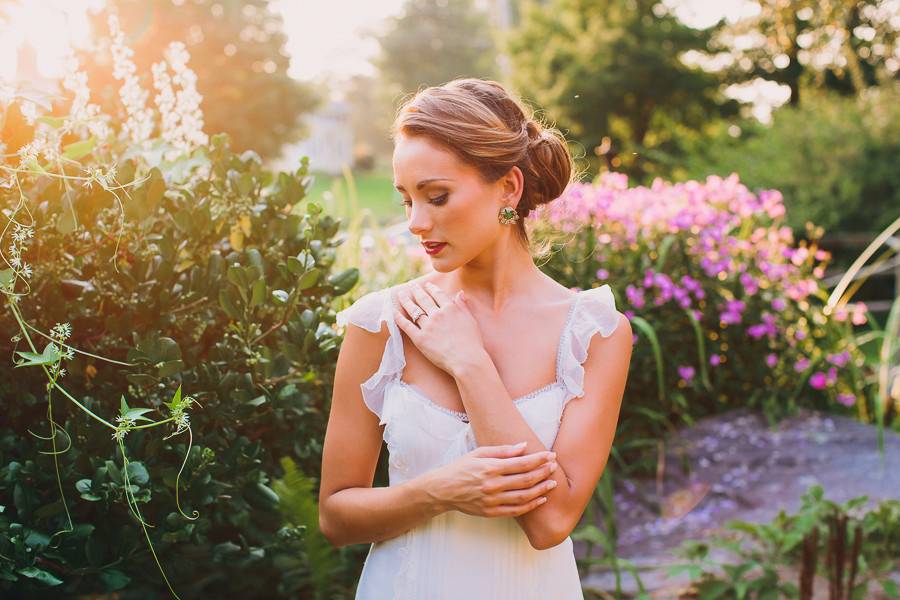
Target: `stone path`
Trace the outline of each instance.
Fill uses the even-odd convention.
[[[791,514],[800,508],[802,494],[814,483],[822,484],[826,499],[839,503],[867,494],[870,507],[882,499],[900,498],[900,435],[886,430],[883,457],[878,450],[876,428],[851,419],[805,410],[770,429],[761,413],[742,409],[702,420],[674,436],[667,447],[665,475],[661,492],[668,518],[660,517],[654,506],[659,502],[655,480],[622,482],[615,494],[619,540],[618,555],[646,568],[641,570],[641,579],[654,598],[678,598],[674,590],[685,587],[686,577],[668,578],[660,565],[678,560],[670,552],[685,539],[698,539],[732,519],[767,523],[782,509]],[[584,589],[615,590],[613,573],[594,570],[583,579]],[[637,589],[633,577],[623,574],[623,591],[633,594]],[[585,557],[586,543],[575,541],[576,556]],[[680,466],[685,459],[690,465],[691,474],[683,475]],[[594,555],[603,551],[595,546]]]

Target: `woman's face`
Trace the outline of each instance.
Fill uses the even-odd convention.
[[[521,194],[521,181],[517,186],[517,167],[494,183],[486,183],[475,168],[461,161],[450,151],[442,148],[425,137],[399,135],[396,139],[393,156],[394,184],[403,197],[408,221],[408,229],[422,242],[445,242],[443,249],[429,256],[436,271],[449,272],[469,262],[495,243],[500,235],[507,231],[513,234],[513,226],[500,224],[498,220],[498,212],[503,205],[515,207]]]

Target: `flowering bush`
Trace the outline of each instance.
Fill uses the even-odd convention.
[[[116,76],[122,80],[122,115],[104,115],[90,103],[85,78],[73,64],[64,85],[72,103],[65,111],[30,93],[15,92],[0,103],[0,121],[29,141],[0,160],[0,351],[12,359],[0,381],[0,394],[6,399],[0,437],[0,591],[36,597],[50,586],[63,595],[123,590],[140,597],[226,595],[246,598],[339,593],[356,564],[321,544],[308,510],[287,510],[275,489],[306,507],[310,495],[275,479],[288,470],[292,483],[318,471],[337,343],[331,302],[356,284],[357,270],[334,271],[337,222],[303,199],[308,184],[306,160],[292,173],[265,171],[254,153],[233,154],[224,135],[207,140],[184,48],[174,43],[153,71],[158,93],[151,108],[112,19]]]
[[[811,242],[794,243],[792,232],[783,222],[785,212],[780,193],[773,190],[752,193],[734,176],[673,184],[657,180],[649,187],[629,188],[626,176],[606,172],[595,185],[573,183],[559,200],[544,206],[528,219],[535,232],[563,231],[570,238],[560,250],[549,255],[543,268],[560,282],[580,289],[609,282],[618,294],[618,305],[634,325],[636,346],[629,377],[625,414],[634,409],[664,427],[736,405],[761,406],[773,417],[791,410],[798,402],[841,411],[854,406],[865,419],[871,414],[870,378],[862,370],[863,358],[852,334],[853,327],[867,323],[865,304],[840,305],[829,315],[825,309],[827,294],[818,284],[830,255],[815,246],[820,232],[812,232]]]

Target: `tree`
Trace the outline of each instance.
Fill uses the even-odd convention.
[[[742,83],[759,78],[787,85],[791,88],[790,104],[795,107],[800,103],[802,87],[825,88],[845,94],[857,94],[866,88],[897,78],[899,66],[895,56],[897,40],[897,24],[900,14],[897,3],[890,0],[757,0],[759,12],[721,29],[714,39],[712,47],[724,55],[728,64],[723,70],[723,76],[728,83]]]
[[[421,86],[439,85],[459,77],[497,78],[496,48],[487,15],[475,9],[472,0],[407,0],[401,15],[390,20],[385,32],[375,36],[382,50],[374,63],[394,95],[414,92]]]
[[[288,76],[289,57],[284,49],[285,38],[281,16],[271,10],[268,0],[221,0],[215,3],[109,0],[109,11],[118,15],[128,44],[135,52],[133,59],[140,73],[151,73],[150,65],[161,60],[163,51],[170,41],[184,42],[190,54],[189,66],[198,76],[197,88],[203,97],[202,106],[206,133],[228,132],[236,151],[252,149],[264,158],[277,156],[283,143],[296,140],[302,133],[301,117],[315,108],[322,98],[311,87]],[[80,57],[88,73],[94,99],[99,97],[105,108],[110,107],[121,83],[113,79],[109,66],[109,31],[106,21],[108,12],[104,11],[95,16],[93,23],[95,46]],[[145,89],[152,91],[152,81],[142,81]]]
[[[524,5],[521,23],[509,36],[507,46],[512,59],[514,87],[526,98],[537,103],[563,128],[584,146],[593,167],[602,156],[606,167],[626,172],[637,179],[665,173],[680,153],[680,138],[701,132],[714,118],[737,114],[738,102],[723,97],[717,76],[683,63],[678,57],[689,50],[704,52],[714,28],[700,30],[687,27],[668,12],[663,5],[652,0],[555,0],[541,4]]]

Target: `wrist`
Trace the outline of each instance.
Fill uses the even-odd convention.
[[[424,514],[429,518],[451,511],[453,507],[442,495],[436,481],[430,472],[412,479],[401,485],[408,486],[416,501],[416,505],[421,506]]]
[[[463,379],[475,375],[481,369],[485,367],[485,365],[492,364],[492,359],[486,351],[482,350],[472,354],[468,354],[462,359],[451,369],[450,374],[456,380]]]

